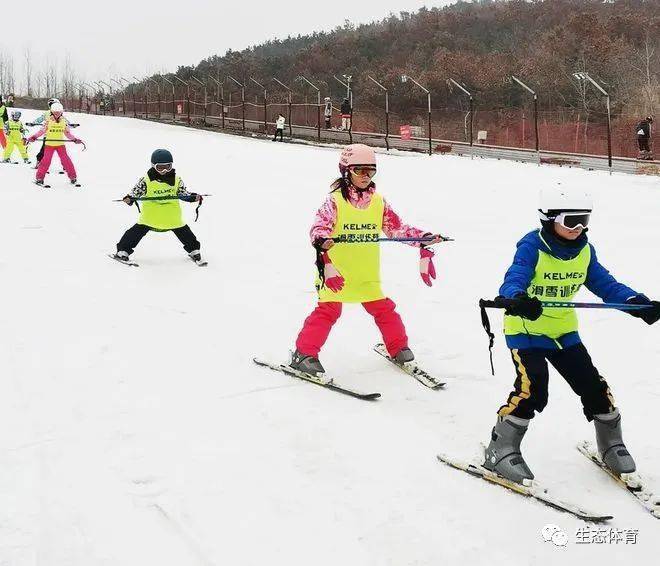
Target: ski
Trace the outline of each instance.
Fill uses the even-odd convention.
[[[621,487],[635,497],[638,502],[654,517],[660,519],[660,495],[655,494],[645,485],[643,480],[637,473],[618,475],[609,469],[604,463],[590,441],[584,441],[577,446],[578,451],[586,457],[607,474]]]
[[[33,181],[33,183],[39,187],[46,188],[51,188],[51,185],[42,183],[41,184],[36,182],[37,181]]]
[[[139,264],[135,262],[129,260],[125,261],[121,259],[115,254],[108,254],[108,258],[109,257],[120,263],[128,266],[139,267]]]
[[[389,356],[384,344],[377,344],[374,348],[375,351],[393,364],[428,388],[435,390],[444,388],[446,383],[432,376],[427,372],[419,367],[415,360],[403,363],[399,363]]]
[[[571,503],[562,501],[550,495],[541,485],[534,481],[529,485],[525,485],[514,482],[486,469],[479,465],[454,459],[439,453],[436,458],[441,462],[455,469],[463,471],[473,476],[503,487],[518,494],[532,498],[554,509],[568,513],[583,520],[591,522],[602,522],[610,520],[613,516],[591,512]]]
[[[373,400],[377,399],[382,395],[379,393],[364,393],[336,384],[333,379],[325,377],[319,377],[296,370],[285,364],[274,364],[257,358],[253,358],[254,363],[260,366],[266,367],[292,377],[295,377],[308,382],[352,397],[364,400]]]

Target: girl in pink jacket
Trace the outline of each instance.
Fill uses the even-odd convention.
[[[341,176],[332,186],[332,191],[318,211],[310,233],[312,244],[317,251],[317,264],[319,275],[317,286],[319,297],[318,305],[305,321],[296,341],[296,347],[290,367],[316,376],[325,372],[317,357],[334,324],[341,315],[343,303],[361,303],[367,312],[372,315],[381,332],[388,354],[398,362],[408,362],[414,359],[402,320],[395,310],[396,304],[384,295],[380,287],[380,248],[377,240],[381,233],[392,238],[428,238],[429,242],[409,244],[420,248],[420,274],[425,284],[431,286],[436,275],[432,259],[434,252],[424,246],[440,242],[442,237],[405,224],[378,192],[372,179],[376,172],[376,162],[374,150],[363,144],[354,144],[346,147],[342,152],[339,165]]]
[[[66,120],[63,116],[63,106],[59,103],[53,103],[50,108],[51,115],[44,122],[44,124],[40,130],[28,138],[28,142],[33,142],[41,136],[45,136],[45,147],[43,157],[39,163],[36,174],[36,185],[43,185],[45,176],[50,166],[54,152],[57,153],[64,169],[73,185],[77,184],[77,176],[75,168],[67,152],[64,137],[76,143],[81,143],[83,142],[72,134]]]

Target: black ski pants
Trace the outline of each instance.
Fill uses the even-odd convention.
[[[283,129],[281,128],[277,128],[275,132],[274,139],[273,137],[272,141],[276,141],[279,134],[280,140],[281,141],[283,141]]]
[[[129,254],[133,253],[134,249],[144,236],[153,229],[148,226],[140,224],[136,224],[126,231],[117,245],[117,251],[124,251]],[[181,227],[171,230],[183,245],[186,252],[196,251],[200,249],[200,244],[188,224]]]
[[[648,137],[642,136],[638,136],[638,142],[639,150],[641,151],[645,151],[650,152],[650,148],[649,143],[650,138]]]
[[[588,352],[583,344],[578,344],[561,350],[536,349],[510,350],[516,371],[516,377],[513,390],[508,397],[507,404],[501,407],[497,413],[501,416],[510,415],[525,419],[533,419],[535,412],[543,411],[548,401],[548,384],[549,380],[548,361],[557,370],[581,399],[584,413],[588,421],[593,420],[593,415],[607,413],[614,410],[614,400],[607,383],[594,366]]]
[[[45,150],[45,142],[42,142],[42,145],[36,157],[36,163],[38,163],[42,160]]]

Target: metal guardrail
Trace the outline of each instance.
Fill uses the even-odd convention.
[[[588,170],[599,170],[633,174],[660,175],[660,161],[644,161],[623,157],[613,157],[611,170],[606,156],[580,154],[517,148],[477,144],[471,146],[466,142],[459,142],[451,140],[432,139],[433,153],[438,154],[450,154],[479,158],[502,159],[528,163],[547,164],[565,167],[576,167]],[[320,140],[317,126],[291,125],[292,138],[327,143],[344,144],[359,142],[378,147],[408,151],[428,152],[429,138],[413,138],[407,141],[396,135],[386,136],[382,133],[350,131],[334,129],[320,129]],[[218,116],[191,115],[189,125],[187,116],[173,117],[172,113],[162,113],[159,120],[149,115],[148,120],[194,126],[220,128],[222,123],[222,118]],[[242,118],[232,118],[225,116],[224,121],[225,127],[222,131],[235,134],[271,136],[264,129],[264,122],[246,119],[244,131]],[[145,114],[137,112],[137,118],[146,118]],[[268,127],[274,127],[274,123],[268,122]]]

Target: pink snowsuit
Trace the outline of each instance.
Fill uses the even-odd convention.
[[[334,324],[341,317],[342,302],[319,302],[315,310],[307,317],[296,341],[296,349],[304,355],[316,357],[325,343]],[[389,354],[394,356],[408,346],[408,339],[402,320],[395,310],[396,305],[390,298],[362,303],[366,311],[372,315],[382,335],[384,343]],[[337,222],[337,206],[331,194],[316,213],[315,220],[310,232],[310,237],[313,243],[317,238],[330,238]],[[406,238],[416,238],[425,236],[429,232],[405,224],[385,200],[383,214],[383,231],[387,237]],[[352,186],[349,191],[349,201],[352,206],[361,209],[369,208],[372,194],[376,191],[374,184],[369,190],[360,193]],[[409,243],[418,248],[420,243]]]
[[[63,167],[70,180],[77,179],[77,174],[74,165],[67,152],[65,144],[63,142],[62,145],[56,146],[45,145],[43,157],[39,163],[36,175],[36,180],[43,180],[49,169],[54,153],[57,153]],[[45,122],[43,127],[36,133],[31,136],[30,140],[34,141],[37,138],[46,134],[47,130],[47,122]],[[67,124],[64,134],[69,140],[76,141],[77,139],[71,132]],[[60,120],[65,119],[60,116]]]

